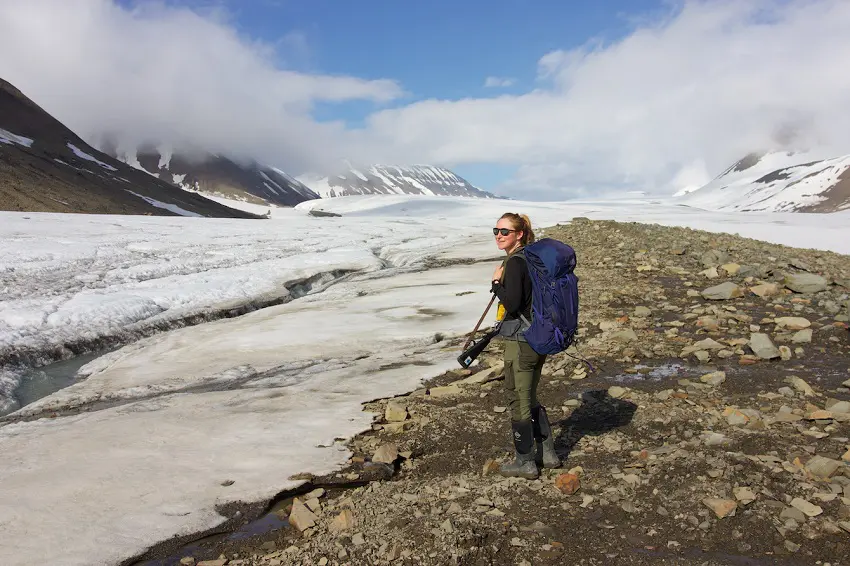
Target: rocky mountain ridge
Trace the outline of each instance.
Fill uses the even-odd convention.
[[[240,161],[223,155],[206,153],[196,155],[177,152],[166,152],[154,147],[144,147],[134,152],[119,152],[114,149],[109,152],[138,169],[183,189],[206,195],[262,205],[293,206],[301,202],[319,198],[317,194],[302,183],[278,168],[261,164],[255,161]]]
[[[445,196],[459,196],[483,198],[499,198],[476,187],[458,175],[444,168],[427,165],[399,166],[383,165],[375,165],[364,169],[351,168],[342,173],[328,176],[305,176],[300,179],[324,198],[359,195],[398,194],[413,194]]]
[[[136,214],[255,218],[250,214],[232,209],[198,195],[175,189],[172,185],[143,173],[95,149],[12,85],[0,79],[0,209],[15,211],[94,213],[107,214]]]

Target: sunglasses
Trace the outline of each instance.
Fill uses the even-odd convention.
[[[493,231],[493,235],[497,235],[500,234],[503,236],[507,236],[508,234],[512,232],[516,232],[516,230],[514,230],[503,228],[493,228],[492,231]]]

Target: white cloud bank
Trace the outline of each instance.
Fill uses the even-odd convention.
[[[361,100],[385,103],[403,94],[399,85],[390,80],[364,80],[353,77],[303,74],[277,68],[274,46],[240,36],[222,11],[199,13],[186,7],[170,6],[160,2],[142,2],[135,8],[123,8],[111,0],[11,0],[0,2],[0,75],[89,141],[107,130],[139,142],[152,139],[174,143],[178,148],[187,142],[210,152],[232,152],[274,162],[283,167],[315,167],[345,157],[348,143],[342,124],[316,123],[309,114],[315,102]],[[292,43],[292,33],[283,38],[282,44]]]
[[[238,36],[226,20],[202,16],[184,9],[159,7],[127,12],[106,0],[10,0],[0,5],[0,48],[5,54],[0,74],[83,134],[118,125],[127,131],[184,137],[218,151],[230,149],[273,161],[297,173],[348,157],[353,162],[426,162],[450,166],[467,163],[496,163],[518,166],[518,173],[500,192],[527,198],[557,198],[610,190],[638,189],[664,193],[704,182],[750,150],[778,146],[816,148],[828,153],[850,153],[850,75],[842,70],[850,55],[850,2],[843,0],[690,1],[682,4],[661,20],[640,22],[630,35],[612,43],[592,43],[577,49],[540,54],[537,83],[525,94],[456,100],[425,100],[401,106],[402,86],[393,81],[303,74],[276,69],[269,47]],[[363,128],[347,129],[342,123],[318,123],[310,116],[314,102],[358,99],[397,105],[369,115]]]

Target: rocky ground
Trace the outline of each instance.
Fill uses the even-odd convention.
[[[556,447],[565,463],[560,470],[544,470],[539,480],[505,479],[494,472],[511,451],[499,342],[494,342],[473,369],[448,372],[408,396],[369,403],[364,409],[376,413],[374,429],[351,440],[351,465],[334,475],[310,480],[298,494],[280,497],[264,520],[277,517],[280,526],[251,536],[209,539],[186,552],[179,563],[217,565],[452,564],[456,565],[665,564],[697,565],[850,564],[850,288],[850,257],[677,228],[578,219],[570,225],[547,229],[545,234],[573,244],[579,259],[581,325],[578,349],[548,358],[540,391],[557,435]],[[587,358],[593,370],[566,354]]]

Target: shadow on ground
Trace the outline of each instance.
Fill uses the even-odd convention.
[[[638,406],[631,402],[611,397],[606,390],[591,390],[582,394],[582,403],[567,418],[552,424],[561,428],[561,432],[556,439],[555,444],[556,450],[563,460],[567,458],[583,436],[598,436],[617,428],[628,425],[631,421]]]

